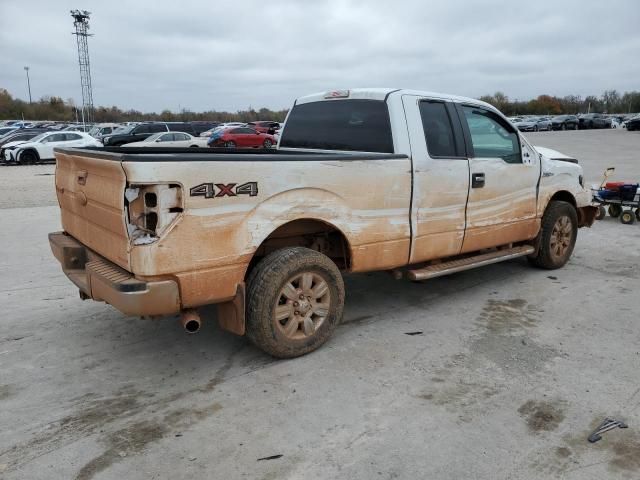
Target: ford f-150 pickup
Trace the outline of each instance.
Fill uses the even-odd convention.
[[[298,99],[288,114],[277,150],[100,148],[56,149],[56,188],[64,231],[50,234],[50,245],[68,278],[79,288],[81,298],[107,302],[127,315],[150,317],[178,314],[186,331],[196,332],[202,323],[197,308],[218,303],[218,321],[222,328],[247,337],[265,352],[278,357],[293,357],[315,350],[329,338],[341,319],[345,297],[342,272],[390,271],[396,277],[419,281],[526,255],[532,265],[549,269],[562,267],[571,257],[579,227],[592,225],[596,213],[577,161],[550,149],[535,149],[500,112],[490,105],[470,98],[401,89],[355,89],[320,93]]]

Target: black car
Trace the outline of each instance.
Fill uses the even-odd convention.
[[[221,122],[209,121],[194,121],[190,123],[195,132],[194,136],[198,136],[204,132],[210,130],[222,124]],[[186,132],[189,133],[191,132]]]
[[[594,129],[611,128],[611,120],[599,113],[587,113],[589,114],[584,114],[579,117],[579,129]]]
[[[640,116],[636,116],[636,117],[626,121],[626,127],[628,131],[635,131],[640,130]]]
[[[40,128],[26,128],[24,129],[19,129],[5,135],[0,139],[0,146],[1,148],[4,144],[16,141],[24,141],[29,140],[34,137],[48,130]]]
[[[552,130],[577,130],[579,122],[578,117],[574,115],[559,115],[561,116],[556,116],[551,119],[551,124]]]
[[[184,132],[196,136],[195,130],[191,124],[182,122],[155,122],[151,123],[145,123],[123,127],[115,130],[113,134],[105,136],[99,139],[106,146],[121,146],[127,143],[142,141],[155,133],[170,131]]]

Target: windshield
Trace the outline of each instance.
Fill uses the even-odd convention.
[[[50,132],[46,132],[41,134],[40,134],[31,139],[31,142],[37,142],[41,140],[50,134],[48,133]]]
[[[384,101],[359,99],[322,101],[296,105],[290,113],[280,144],[282,147],[388,153],[393,153],[393,143],[387,105]]]
[[[127,126],[123,126],[119,127],[113,131],[113,134],[127,134],[131,132],[133,130],[134,126],[135,125],[131,125]]]
[[[156,133],[150,136],[143,140],[145,142],[150,142],[154,141],[167,132],[159,132],[161,133]]]

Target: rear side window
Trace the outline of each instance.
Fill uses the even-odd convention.
[[[163,124],[151,124],[147,127],[149,127],[149,132],[154,133],[162,132],[167,131],[167,127]]]
[[[358,100],[354,99],[313,102],[294,106],[288,118],[280,143],[280,147],[389,153],[393,153],[393,143],[387,105],[383,100]]]
[[[434,158],[443,157],[453,158],[462,156],[464,153],[458,150],[450,117],[443,102],[435,101],[421,101],[419,105],[420,111],[427,147],[430,157]]]

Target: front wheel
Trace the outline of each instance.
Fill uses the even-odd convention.
[[[236,143],[232,141],[228,141],[223,145],[227,148],[234,148],[236,147]]]
[[[640,208],[637,208],[635,211],[635,215],[637,220],[640,221]]]
[[[38,159],[37,155],[32,151],[28,150],[28,151],[21,152],[18,156],[19,161],[18,162],[18,163],[27,164],[33,164],[37,163]]]
[[[595,217],[596,220],[602,220],[606,215],[606,211],[604,207],[603,206],[599,206]]]
[[[555,269],[560,268],[565,265],[571,256],[574,248],[577,236],[577,214],[575,208],[569,203],[561,201],[552,201],[547,208],[543,217],[539,237],[539,246],[536,254],[528,257],[531,264],[540,268],[549,269]]]
[[[534,132],[538,132],[538,126],[536,126],[538,125],[534,126],[533,130]]]
[[[272,147],[273,143],[271,140],[267,139],[266,139],[263,144],[264,148],[268,149]]]
[[[561,128],[564,132],[566,129],[566,124],[563,123],[561,127]]]
[[[344,284],[340,272],[334,262],[326,256],[314,250],[301,247],[288,247],[274,252],[262,259],[251,273],[248,280],[246,329],[248,338],[262,350],[277,358],[292,358],[308,353],[318,348],[330,338],[342,318],[344,302]]]

